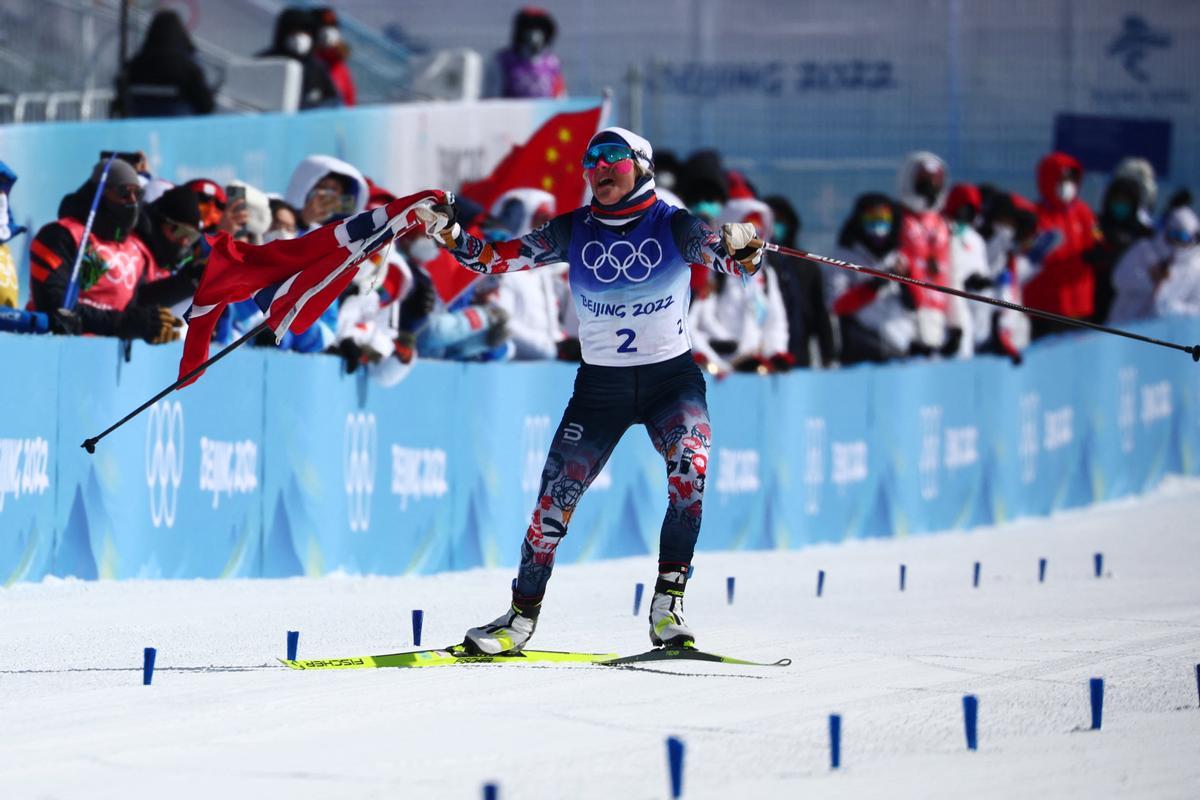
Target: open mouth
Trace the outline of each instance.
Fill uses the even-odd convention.
[[[597,188],[602,188],[606,186],[615,184],[615,180],[610,177],[605,177],[600,180],[597,184]]]

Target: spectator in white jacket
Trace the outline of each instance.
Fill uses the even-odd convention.
[[[1200,220],[1191,208],[1184,206],[1170,212],[1161,231],[1156,235],[1137,242],[1126,252],[1114,269],[1113,284],[1116,296],[1107,321],[1111,324],[1121,324],[1165,314],[1200,314],[1200,249],[1196,246],[1200,235]]]
[[[567,264],[542,269],[517,272],[496,277],[498,288],[493,302],[508,313],[509,349],[512,360],[531,360],[554,359],[558,357],[560,343],[564,338],[560,309],[560,287],[563,283]],[[554,217],[556,213],[555,195],[535,188],[519,188],[507,191],[494,202],[490,214],[499,224],[504,240],[526,235]]]
[[[787,368],[792,362],[788,350],[788,331],[787,314],[775,269],[765,263],[758,273],[744,281],[739,279],[718,280],[714,311],[720,334],[729,336],[736,346],[726,357],[735,370],[762,372]],[[751,197],[738,197],[729,200],[724,206],[716,223],[750,223],[755,225],[761,238],[768,239],[773,235],[774,213],[766,203]]]

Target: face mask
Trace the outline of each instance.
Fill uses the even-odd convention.
[[[691,210],[694,215],[708,219],[716,219],[721,212],[722,204],[716,201],[703,201],[695,204]]]
[[[340,33],[337,27],[327,26],[320,29],[318,33],[318,45],[322,48],[328,48],[336,46],[341,40]]]
[[[309,34],[302,32],[295,32],[287,36],[284,42],[284,46],[287,51],[295,55],[300,56],[306,55],[310,52],[312,45],[312,39]]]
[[[545,46],[545,35],[543,31],[535,28],[524,33],[521,38],[520,49],[526,56],[531,57],[538,54]]]
[[[1012,226],[1003,224],[997,224],[993,226],[993,241],[1006,247],[1014,241],[1015,237],[1015,230]]]
[[[773,226],[773,237],[778,242],[784,241],[787,233],[786,226],[780,222],[776,222]]]
[[[1131,203],[1122,200],[1118,200],[1111,203],[1109,210],[1111,217],[1118,221],[1124,221],[1131,218],[1133,211],[1133,207]]]
[[[281,240],[290,240],[295,238],[295,232],[280,229],[269,230],[263,234],[262,239],[263,244],[274,241]]]
[[[1062,181],[1058,187],[1058,198],[1064,203],[1070,203],[1075,199],[1078,193],[1078,187],[1073,181]]]
[[[863,224],[864,231],[867,236],[876,240],[883,240],[890,234],[892,225],[889,221],[881,219],[875,219]]]

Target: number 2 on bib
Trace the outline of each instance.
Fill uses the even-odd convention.
[[[617,348],[617,353],[633,353],[637,352],[637,348],[632,346],[637,332],[631,329],[620,329],[615,332],[619,337],[624,337],[624,341]]]

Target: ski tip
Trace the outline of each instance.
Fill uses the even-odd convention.
[[[792,664],[792,660],[789,658],[783,658],[771,664],[771,666],[788,666]]]

